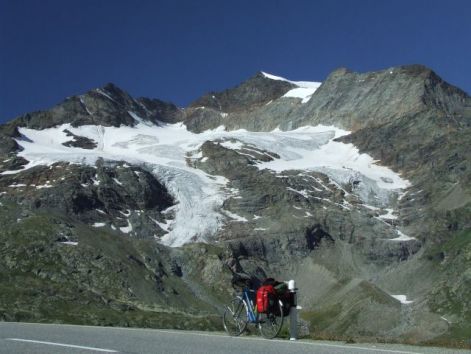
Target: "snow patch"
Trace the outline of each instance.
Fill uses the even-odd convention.
[[[119,210],[120,214],[121,214],[126,217],[129,217],[131,215],[131,211],[129,208],[126,212],[120,211]]]
[[[292,89],[286,93],[283,97],[294,98],[301,98],[303,104],[309,101],[309,100],[316,90],[320,87],[322,83],[320,82],[296,81],[292,81],[282,77],[262,72],[265,77],[273,80],[282,81],[288,82],[299,87]]]
[[[62,244],[74,246],[77,246],[78,244],[78,242],[70,241],[62,241],[64,242],[59,242]]]
[[[11,188],[15,188],[28,187],[26,186],[28,185],[24,184],[18,183],[20,184],[14,184],[7,186]]]
[[[270,79],[280,81],[285,81],[293,84],[300,87],[307,87],[318,88],[321,84],[321,82],[303,81],[293,81],[280,76],[276,76],[262,71],[263,76]]]
[[[286,93],[283,97],[294,98],[300,98],[302,99],[301,103],[305,103],[309,101],[311,97],[317,89],[318,88],[308,88],[300,87],[291,90]],[[320,87],[320,82],[319,85]]]
[[[395,231],[396,231],[399,236],[393,239],[389,239],[389,241],[402,242],[410,241],[412,240],[416,240],[416,238],[412,237],[409,236],[396,229]]]
[[[383,219],[390,220],[394,220],[398,219],[398,216],[393,214],[394,213],[394,209],[388,208],[389,209],[385,209],[387,213],[382,215],[378,216],[378,218]]]
[[[238,215],[229,211],[222,209],[221,211],[230,218],[237,222],[248,222],[248,220],[244,217]]]
[[[130,233],[133,229],[132,225],[128,219],[127,221],[128,225],[125,227],[121,227],[119,228],[121,232],[126,233]]]
[[[299,191],[294,189],[290,187],[285,188],[289,191],[295,192],[295,193],[299,194],[305,198],[308,199],[310,196],[307,190],[303,190]]]
[[[235,142],[231,141],[223,141],[225,142],[221,142],[220,145],[226,148],[234,150],[238,150],[242,149],[244,145],[242,142],[238,141]]]
[[[95,91],[112,101],[118,104],[120,104],[105,92],[102,90],[98,88]]]
[[[83,106],[88,114],[91,116],[92,116],[92,114],[85,103],[83,99],[83,96],[79,96],[80,101]]]
[[[409,300],[407,300],[407,296],[405,295],[392,295],[390,296],[394,298],[403,304],[410,304],[414,302],[415,301]]]
[[[117,184],[121,186],[123,186],[123,185],[117,178],[113,178],[113,181]]]
[[[38,189],[51,188],[54,186],[50,184],[49,181],[46,184],[42,185],[38,185],[34,188]]]
[[[171,231],[170,230],[171,225],[172,227],[173,221],[171,220],[166,220],[166,222],[164,223],[158,221],[158,220],[151,218],[151,220],[163,230],[167,232]]]

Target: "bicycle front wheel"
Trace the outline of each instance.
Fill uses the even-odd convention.
[[[238,336],[243,333],[247,325],[248,321],[248,314],[245,302],[240,298],[238,297],[233,299],[229,305],[226,308],[223,315],[223,324],[226,332],[231,336]]]
[[[274,305],[275,308],[271,309],[266,313],[260,313],[259,315],[258,324],[260,332],[263,337],[267,339],[272,339],[276,337],[279,333],[283,325],[283,307],[281,301],[277,301]]]

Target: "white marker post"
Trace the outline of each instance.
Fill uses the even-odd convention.
[[[296,285],[294,280],[289,280],[288,283],[288,288],[291,293],[292,293],[293,299],[293,303],[291,307],[290,308],[290,340],[293,341],[297,340],[297,290]]]

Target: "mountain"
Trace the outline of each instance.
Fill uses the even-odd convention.
[[[0,319],[54,322],[208,329],[221,328],[219,313],[232,294],[231,278],[242,273],[257,281],[267,276],[298,281],[303,333],[322,338],[379,338],[397,341],[462,345],[471,332],[471,273],[471,219],[470,146],[471,96],[447,83],[425,66],[409,65],[363,74],[339,68],[321,83],[292,81],[261,72],[236,87],[203,95],[184,109],[158,99],[134,98],[113,84],[71,97],[47,111],[29,113],[0,126],[0,154],[1,284]]]

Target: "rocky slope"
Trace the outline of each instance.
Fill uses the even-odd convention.
[[[422,342],[464,343],[471,336],[471,274],[471,216],[470,150],[471,98],[423,66],[414,65],[361,74],[342,69],[334,71],[317,90],[310,90],[308,96],[298,96],[298,83],[260,73],[234,88],[202,96],[185,109],[155,99],[135,98],[111,84],[68,99],[49,110],[27,114],[0,126],[1,284],[0,318],[4,319],[189,328],[220,328],[219,312],[230,296],[233,273],[244,273],[255,279],[271,276],[296,279],[300,287],[303,327],[316,337],[363,337]],[[338,128],[302,128],[322,124]],[[226,131],[216,129],[224,124]]]

